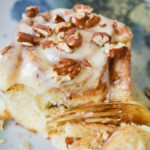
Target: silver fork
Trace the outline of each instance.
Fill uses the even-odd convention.
[[[53,126],[57,126],[65,124],[67,122],[78,122],[83,121],[87,123],[95,123],[112,124],[119,125],[123,122],[128,123],[133,123],[131,122],[141,125],[146,125],[150,126],[150,111],[147,109],[145,107],[134,104],[128,103],[109,103],[107,104],[101,104],[87,105],[74,107],[65,109],[57,112],[51,116],[50,117],[48,121],[48,126],[52,127]]]

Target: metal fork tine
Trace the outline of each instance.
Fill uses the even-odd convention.
[[[98,108],[96,109],[81,109],[69,111],[65,112],[61,114],[58,114],[51,118],[51,122],[52,121],[57,119],[58,121],[58,119],[63,117],[64,118],[66,116],[71,116],[76,113],[80,113],[80,115],[81,117],[83,112],[84,113],[84,117],[85,117],[85,113],[92,112],[95,114],[98,113],[100,116],[100,112],[103,112],[101,114],[107,115],[105,114],[111,113],[120,112],[121,110],[117,108],[109,108],[105,109],[99,108],[101,109]],[[107,113],[104,113],[105,112]]]
[[[104,116],[102,117],[96,117],[86,118],[88,117],[84,118],[85,117],[78,119],[74,118],[76,119],[73,119],[69,120],[71,119],[65,120],[57,121],[49,123],[50,124],[47,126],[52,127],[56,126],[54,127],[62,125],[69,121],[70,122],[76,122],[85,121],[87,123],[99,123],[106,124],[110,123],[113,124],[118,125],[120,121],[120,117],[116,116]]]
[[[114,109],[113,104],[108,104],[110,105],[106,104],[97,104],[95,105],[85,106],[73,107],[66,110],[65,108],[65,110],[56,112],[55,116],[57,119],[58,115],[60,117],[67,115],[71,115],[70,114],[79,112],[84,111],[84,112],[87,111],[93,111],[97,110],[101,111],[99,110],[103,111],[108,110],[106,111],[112,110],[119,109],[121,108],[115,107]]]
[[[99,104],[87,105],[83,105],[75,107],[72,107],[67,110],[68,111],[81,109],[84,108],[82,109],[87,108],[98,108],[96,107],[101,108],[114,108],[114,103],[110,103],[108,104]],[[117,105],[116,107],[118,108]]]
[[[108,123],[109,121],[113,123],[111,124],[115,124],[119,125],[122,122],[131,123],[131,122],[142,125],[142,124],[149,125],[150,127],[150,114],[149,110],[145,108],[145,107],[130,103],[111,103],[107,104],[99,104],[84,106],[80,106],[67,109],[63,110],[65,111],[60,111],[51,116],[48,122],[47,122],[49,127],[50,126],[54,125],[57,126],[57,125],[61,125],[69,121],[69,122],[84,121],[87,123]]]
[[[94,112],[91,114],[87,113],[81,114],[83,113],[79,113],[79,115],[74,114],[63,117],[59,119],[57,118],[52,118],[52,120],[47,123],[53,124],[64,123],[62,122],[73,121],[84,120],[96,118],[104,118],[105,116],[105,118],[109,117],[107,118],[116,117],[120,117],[120,112],[118,111],[107,112],[109,111],[105,112],[98,112],[94,113]]]
[[[114,116],[109,116],[109,118],[96,118],[86,119],[85,122],[88,123],[101,123],[106,124],[114,122],[112,123],[114,124],[118,124],[119,120],[120,122],[120,117]]]

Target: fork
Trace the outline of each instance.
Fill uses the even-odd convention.
[[[51,116],[50,117],[48,121],[48,126],[52,127],[53,126],[57,126],[65,124],[67,122],[78,122],[83,121],[86,123],[97,123],[110,124],[119,125],[123,122],[128,123],[135,123],[139,125],[146,125],[150,126],[150,111],[146,108],[142,106],[135,104],[128,103],[124,103],[116,102],[118,103],[97,104],[80,106],[68,108],[65,109],[57,112]]]

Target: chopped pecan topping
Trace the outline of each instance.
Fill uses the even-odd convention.
[[[76,18],[80,20],[86,17],[86,16],[85,12],[76,12],[75,15]]]
[[[54,73],[51,75],[52,79],[53,77],[55,81],[60,84],[60,83],[71,80],[80,72],[81,68],[79,63],[75,60],[67,58],[63,58],[62,60],[58,61],[58,62],[56,66],[56,67],[53,68]],[[57,74],[54,74],[55,73]]]
[[[99,45],[100,46],[104,46],[104,44],[109,42],[111,39],[110,35],[106,34],[108,33],[102,32],[95,32],[92,37],[92,41]]]
[[[22,32],[20,32],[18,33],[18,37],[17,41],[21,43],[23,45],[30,46],[39,45],[39,38],[37,36]]]
[[[100,17],[93,14],[92,14],[86,22],[86,27],[88,28],[92,27],[96,25],[100,22],[101,18]]]
[[[72,48],[80,46],[82,42],[82,38],[79,32],[77,31],[79,30],[73,29],[69,29],[65,34],[65,41],[68,45],[68,46]]]
[[[62,16],[58,15],[56,15],[54,19],[54,23],[56,23],[65,22],[64,18]]]
[[[4,48],[4,49],[0,51],[1,55],[3,55],[8,52],[8,49],[9,51],[12,47],[13,46],[9,45]]]
[[[68,149],[68,146],[74,143],[74,141],[73,137],[66,137],[65,140],[66,146]]]
[[[92,67],[90,63],[89,63],[87,59],[83,59],[82,62],[82,64],[86,67]]]
[[[69,22],[62,22],[55,24],[55,32],[58,33],[63,31],[67,31],[69,29],[73,27],[71,23]]]
[[[29,6],[31,7],[27,7],[26,10],[27,17],[32,17],[30,18],[35,17],[38,15],[39,11],[38,7],[36,6]]]
[[[146,87],[145,89],[145,93],[148,98],[150,98],[150,89]]]
[[[120,43],[110,44],[109,43],[105,44],[104,50],[105,48],[105,53],[111,58],[115,57],[116,58],[120,58],[125,57],[128,53],[129,49],[128,48],[125,44],[118,42]]]
[[[41,43],[43,44],[41,44],[43,49],[50,48],[54,46],[55,45],[54,41],[50,40],[45,40],[45,41]]]
[[[68,46],[65,42],[60,42],[55,46],[60,50],[68,53],[72,53],[73,51],[73,49]]]
[[[78,11],[83,11],[87,13],[92,13],[93,12],[93,8],[91,6],[80,4],[76,4],[74,7],[75,10]]]
[[[56,38],[56,43],[64,42],[65,33],[63,32],[59,32]]]
[[[34,25],[32,28],[35,32],[39,33],[41,37],[46,37],[46,38],[52,34],[52,31],[49,26],[42,25],[38,24]]]
[[[99,25],[101,28],[102,26],[102,28],[107,26],[107,24],[105,23]]]
[[[119,29],[118,25],[116,21],[113,22],[113,27],[116,34],[122,34],[122,32],[120,28]]]
[[[77,12],[75,16],[74,17],[70,17],[70,22],[71,22],[77,27],[81,29],[85,28],[85,24],[89,17],[87,15],[86,16],[84,12]]]

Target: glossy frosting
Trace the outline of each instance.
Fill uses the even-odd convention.
[[[82,82],[87,80],[86,84],[84,84],[80,90],[84,91],[87,89],[95,88],[98,85],[99,81],[98,79],[103,71],[104,66],[108,63],[108,59],[109,59],[107,55],[104,51],[104,47],[100,47],[91,41],[92,36],[94,32],[104,32],[110,35],[113,41],[124,41],[124,39],[130,39],[130,32],[125,32],[120,35],[115,33],[113,26],[114,20],[109,19],[99,14],[101,21],[95,26],[91,28],[82,29],[78,29],[82,37],[82,44],[79,48],[74,48],[74,53],[67,53],[59,50],[55,47],[43,49],[42,50],[41,45],[32,47],[32,53],[36,59],[32,59],[29,51],[29,47],[21,45],[17,40],[17,36],[18,32],[23,32],[36,35],[31,26],[26,23],[31,20],[31,18],[28,18],[24,13],[22,20],[18,27],[13,40],[12,44],[12,48],[5,54],[0,56],[0,89],[5,91],[13,85],[16,84],[23,84],[30,87],[41,90],[42,89],[48,90],[52,88],[58,88],[62,87],[66,85],[71,85]],[[65,57],[66,58],[71,58],[80,61],[85,58],[89,61],[93,68],[82,67],[80,73],[72,80],[65,82],[61,84],[57,84],[50,76],[50,74],[56,64],[60,59]],[[53,16],[57,14],[62,15],[66,21],[69,21],[69,17],[74,15],[75,11],[71,9],[56,9],[52,11],[44,14],[49,14],[51,18],[49,21],[46,21],[41,14],[34,18],[32,20],[36,23],[44,25],[49,26],[53,29],[55,24],[52,21]],[[109,79],[109,74],[105,73],[102,82],[107,82]],[[121,28],[125,27],[124,23],[117,22],[119,27]],[[55,39],[57,34],[53,34],[53,35],[46,39]],[[105,27],[101,27],[100,25],[105,23],[106,25]],[[41,38],[41,42],[45,40],[45,38]],[[129,43],[124,43],[128,46]]]

